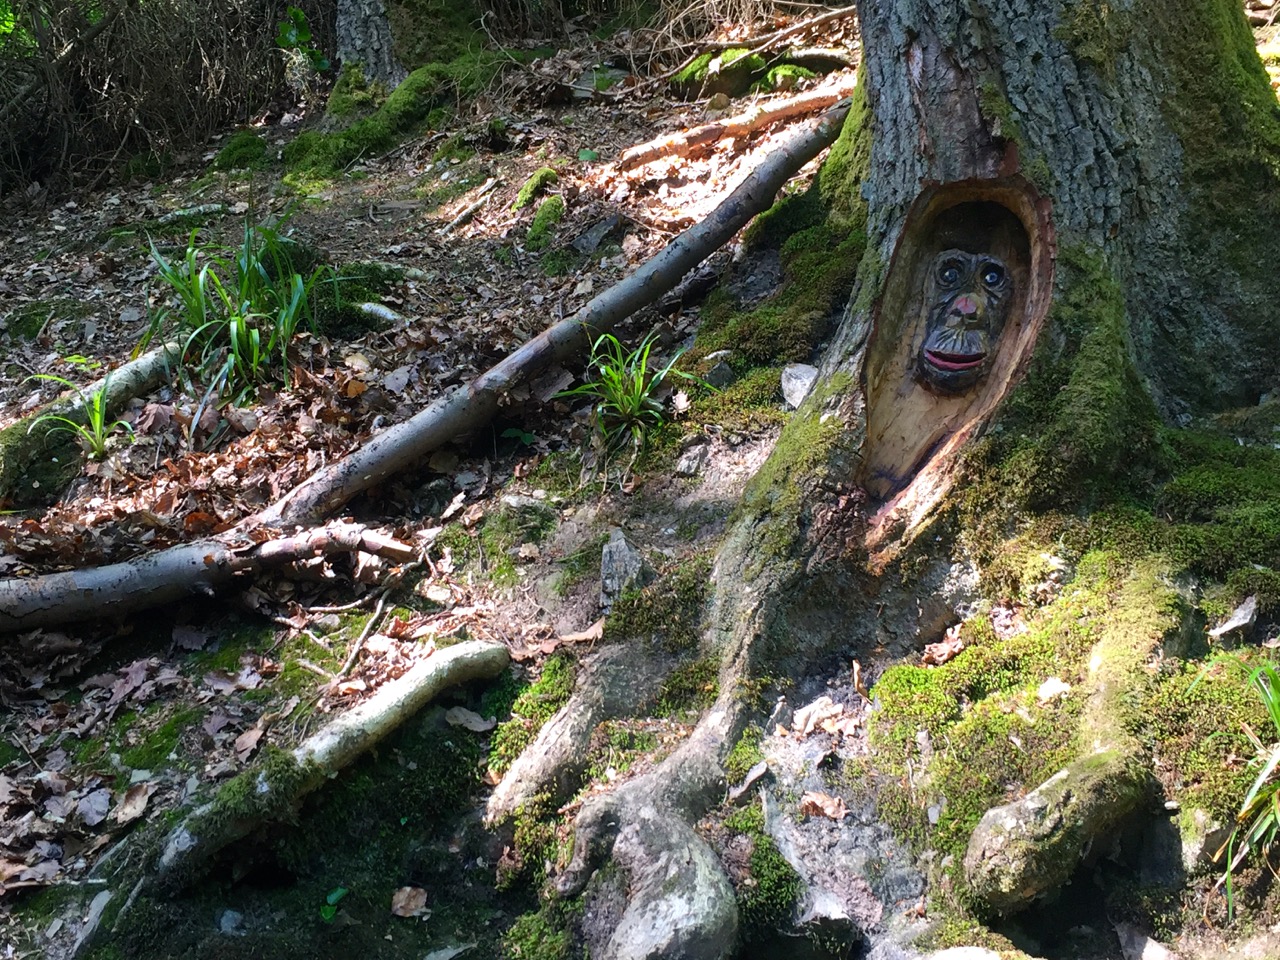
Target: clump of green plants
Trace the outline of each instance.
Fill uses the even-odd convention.
[[[644,448],[651,432],[667,421],[667,410],[660,396],[661,389],[672,375],[699,384],[709,390],[714,389],[690,372],[674,369],[683,351],[678,351],[660,367],[651,357],[656,335],[648,334],[635,349],[629,349],[612,333],[603,333],[593,341],[587,374],[595,376],[578,386],[557,395],[563,398],[587,397],[592,401],[593,440],[600,454],[599,462],[603,473],[612,457],[630,454],[623,472],[625,478]]]
[[[1236,824],[1226,844],[1217,853],[1215,860],[1227,853],[1222,883],[1225,889],[1229,917],[1234,915],[1233,874],[1251,853],[1265,856],[1271,851],[1280,832],[1280,778],[1276,775],[1280,766],[1280,673],[1272,662],[1258,664],[1248,675],[1248,686],[1256,692],[1265,708],[1272,727],[1273,740],[1268,746],[1253,730],[1245,729],[1257,752],[1254,762],[1258,767],[1258,771],[1242,803],[1236,818]]]
[[[84,423],[67,415],[49,412],[37,417],[28,428],[28,434],[44,425],[46,434],[62,431],[72,434],[89,460],[100,460],[105,457],[110,439],[120,427],[132,442],[133,428],[128,422],[120,419],[108,422],[109,373],[98,389],[86,393],[68,379],[52,374],[36,374],[32,379],[52,381],[74,391],[80,396],[80,407],[83,412]]]
[[[192,359],[210,383],[206,398],[225,389],[237,400],[250,396],[258,385],[276,376],[288,384],[288,349],[300,327],[312,325],[312,309],[318,283],[330,273],[327,267],[315,266],[305,278],[294,266],[294,244],[280,232],[280,225],[246,224],[239,248],[197,244],[197,231],[192,231],[182,260],[170,262],[152,241],[151,252],[160,276],[177,298],[177,308],[166,306],[155,312],[142,346],[157,336],[175,336],[180,339],[184,358]]]

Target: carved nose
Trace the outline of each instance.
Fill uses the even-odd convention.
[[[953,303],[952,312],[966,318],[973,317],[978,311],[978,305],[976,299],[967,293],[957,298]]]

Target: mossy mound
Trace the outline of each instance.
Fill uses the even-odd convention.
[[[553,167],[543,166],[530,175],[518,192],[511,209],[514,211],[518,211],[528,206],[548,187],[558,182],[560,176]]]
[[[550,244],[553,234],[553,228],[564,218],[566,207],[564,199],[558,195],[554,195],[541,202],[527,233],[525,246],[528,250],[536,252],[545,248]]]
[[[326,116],[338,119],[352,119],[372,113],[386,100],[388,93],[381,83],[368,81],[357,64],[349,64],[344,66],[343,70],[329,95],[326,105]]]
[[[257,169],[267,166],[270,162],[267,153],[267,144],[264,138],[250,130],[241,130],[234,134],[218,152],[212,162],[212,169],[222,171],[249,169]]]
[[[289,171],[334,176],[362,159],[374,159],[391,149],[408,136],[439,122],[448,115],[443,109],[457,98],[482,89],[496,74],[505,61],[499,53],[482,51],[445,63],[433,62],[414,70],[386,99],[374,113],[343,130],[328,134],[311,131],[304,132],[285,148],[283,156]]]
[[[688,98],[706,97],[721,93],[731,96],[738,96],[746,93],[754,82],[761,79],[767,68],[767,61],[760,55],[743,48],[736,48],[717,53],[705,53],[697,57],[672,78],[671,87],[677,95]]]

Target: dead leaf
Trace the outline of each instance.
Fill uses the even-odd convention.
[[[422,888],[405,886],[397,889],[393,895],[391,910],[393,915],[401,917],[417,917],[422,916],[428,912],[426,906],[428,895],[426,890]]]
[[[833,701],[831,697],[824,695],[802,708],[796,711],[791,724],[792,731],[802,736],[807,736],[815,730],[822,721],[838,719],[843,715],[843,707]]]
[[[497,724],[496,718],[483,718],[478,714],[468,709],[460,707],[455,707],[448,710],[445,715],[445,719],[450,725],[462,727],[473,732],[482,733],[493,729]]]
[[[173,642],[178,649],[186,651],[197,651],[203,649],[212,637],[214,633],[208,629],[189,625],[178,624],[174,626],[172,633]]]
[[[852,660],[852,682],[855,690],[868,702],[871,700],[868,689],[865,684],[862,667],[858,660]]]
[[[942,665],[952,659],[965,648],[965,642],[960,636],[962,624],[955,624],[947,630],[942,641],[926,645],[923,652],[922,661],[923,665]]]
[[[261,726],[256,726],[244,732],[237,738],[234,744],[234,749],[239,760],[244,763],[257,747],[265,731]]]
[[[145,811],[150,798],[157,788],[156,784],[152,782],[142,782],[129,787],[124,796],[113,812],[112,817],[116,822],[122,825],[131,822],[141,816]]]
[[[95,826],[103,821],[107,816],[110,807],[111,797],[111,791],[107,788],[99,788],[80,798],[76,806],[76,810],[82,821],[88,826]]]
[[[799,813],[803,816],[820,816],[839,821],[849,814],[843,799],[819,792],[809,791],[802,795],[799,805]]]

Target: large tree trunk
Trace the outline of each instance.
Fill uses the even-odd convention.
[[[1152,458],[1159,423],[1256,400],[1277,374],[1276,353],[1265,345],[1277,302],[1268,267],[1280,251],[1274,229],[1280,138],[1276,107],[1237,0],[1192,0],[1175,6],[1098,0],[1043,4],[1022,0],[859,2],[865,56],[859,95],[824,175],[845,185],[831,215],[865,225],[868,242],[850,305],[822,363],[822,378],[753,482],[718,556],[706,648],[721,655],[721,697],[688,741],[657,771],[583,804],[572,861],[557,885],[561,894],[626,905],[611,936],[591,945],[602,958],[734,956],[739,921],[706,843],[691,827],[723,797],[723,763],[741,728],[756,715],[742,689],[758,678],[801,678],[820,660],[899,656],[953,622],[956,591],[946,589],[962,516],[949,512],[963,453],[1000,423],[1014,511],[1084,506],[1133,482]],[[1116,688],[1149,657],[1169,623],[1153,618],[1102,632],[1081,725],[1086,755],[1023,799],[983,818],[963,864],[975,901],[996,912],[1014,910],[1063,883],[1090,845],[1145,797],[1145,766],[1116,716]],[[1008,269],[1008,315],[975,384],[926,384],[921,348],[941,252],[996,257]],[[833,879],[808,908],[859,920],[848,890],[868,883],[859,875]],[[943,365],[969,370],[968,353],[943,353]],[[796,864],[805,879],[831,873],[826,866]]]
[[[380,82],[389,90],[394,89],[407,75],[407,70],[398,61],[394,53],[391,27],[383,0],[337,0],[336,43],[338,59],[345,65],[358,65],[366,80]]]

